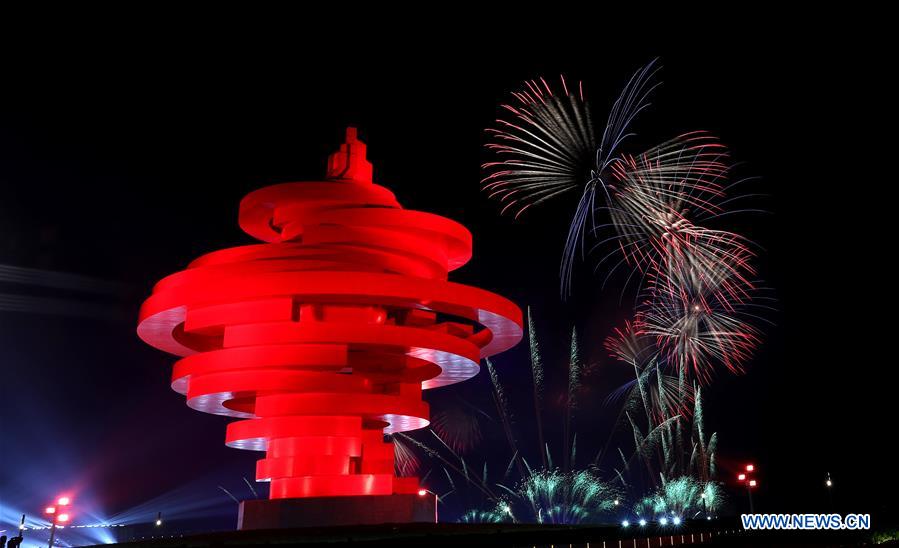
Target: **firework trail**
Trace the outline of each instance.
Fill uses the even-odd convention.
[[[532,315],[530,306],[527,310],[528,322],[528,336],[532,376],[532,389],[536,426],[539,446],[542,448],[546,446],[543,429],[541,407],[542,409],[543,381],[544,375],[541,357]],[[541,450],[541,460],[544,470],[548,465],[545,451]]]
[[[444,471],[453,490],[457,489],[448,470],[451,470],[466,480],[466,484],[473,486],[482,492],[489,501],[500,499],[491,489],[484,478],[471,469],[463,457],[455,452],[434,432],[429,432],[439,441],[442,446],[448,449],[454,460],[449,459],[436,450],[424,443],[404,433],[396,433],[392,434],[394,440],[401,439],[420,450],[427,456],[435,459],[444,465]]]
[[[568,379],[563,429],[563,466],[566,471],[571,469],[574,463],[576,435],[572,440],[572,428],[573,412],[577,404],[577,393],[580,387],[583,368],[579,355],[580,354],[577,339],[576,329],[572,328],[569,364],[568,371]]]
[[[493,388],[493,395],[497,410],[499,416],[508,442],[515,455],[520,456],[516,460],[513,456],[520,475],[524,476],[524,468],[518,447],[512,427],[512,416],[509,409],[509,404],[495,368],[489,358],[485,358],[485,362],[487,366]]]

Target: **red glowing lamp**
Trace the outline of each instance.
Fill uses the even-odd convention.
[[[70,497],[66,496],[62,496],[58,498],[57,504],[61,506],[66,506],[70,504]]]
[[[756,487],[756,480],[749,476],[754,475],[755,468],[754,464],[747,464],[745,467],[746,473],[740,473],[737,477],[739,482],[745,482],[747,485],[747,487]]]
[[[418,495],[423,497],[423,496],[427,495],[427,490],[423,489],[419,489],[418,491]]]
[[[372,168],[354,128],[348,128],[346,142],[329,159],[326,180],[272,185],[250,193],[240,203],[239,224],[245,232],[263,242],[209,253],[193,261],[187,269],[162,279],[141,308],[137,333],[146,343],[180,357],[173,371],[171,388],[186,396],[188,406],[199,411],[238,418],[227,427],[227,446],[267,452],[257,463],[256,480],[270,482],[270,499],[407,495],[424,496],[417,477],[395,477],[393,445],[383,435],[422,428],[429,424],[429,410],[421,391],[462,382],[478,373],[480,360],[510,348],[522,338],[522,311],[511,301],[482,289],[447,281],[448,274],[471,259],[471,233],[462,225],[437,215],[404,209],[388,189],[372,182]]]
[[[67,522],[70,518],[69,514],[66,513],[58,514],[57,521],[63,523]]]
[[[49,506],[45,508],[45,513],[48,514],[55,514],[56,512],[56,507],[52,506]]]

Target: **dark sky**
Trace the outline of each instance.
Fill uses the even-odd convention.
[[[134,334],[137,309],[154,282],[208,251],[251,241],[236,226],[237,203],[246,192],[267,184],[321,177],[326,156],[339,142],[345,124],[359,125],[379,182],[391,188],[406,207],[442,214],[465,224],[475,235],[474,259],[454,278],[498,292],[533,308],[546,346],[548,367],[563,367],[567,333],[576,324],[595,374],[597,402],[617,376],[600,343],[629,313],[615,286],[601,291],[587,264],[579,268],[574,302],[559,302],[557,264],[575,199],[572,195],[513,224],[478,191],[484,129],[494,121],[497,102],[526,78],[561,73],[582,80],[600,119],[632,70],[660,55],[663,85],[637,127],[640,143],[653,143],[697,127],[717,134],[731,147],[743,173],[761,176],[752,190],[770,195],[756,203],[771,214],[736,217],[732,225],[764,247],[759,269],[779,300],[764,344],[746,376],[720,379],[707,393],[709,427],[719,432],[724,470],[751,459],[761,467],[761,500],[771,510],[812,511],[822,509],[824,475],[832,474],[841,511],[880,512],[894,475],[895,410],[886,411],[890,391],[883,372],[892,366],[890,330],[874,318],[892,271],[876,238],[883,182],[868,183],[860,167],[872,135],[865,63],[871,52],[858,42],[849,49],[824,34],[801,35],[779,28],[751,35],[633,40],[625,34],[610,47],[581,31],[561,39],[519,40],[528,29],[454,31],[426,41],[424,30],[386,47],[373,35],[315,40],[294,39],[301,29],[244,31],[154,27],[148,31],[74,32],[43,42],[38,35],[4,52],[0,103],[0,264],[100,278],[103,292],[0,280],[0,294],[28,296],[25,306],[0,308],[0,503],[33,512],[60,488],[83,490],[107,516],[157,497],[196,477],[211,478],[203,493],[214,499],[218,483],[243,492],[241,474],[251,478],[254,455],[223,447],[224,420],[189,410],[167,384],[172,358],[141,343]],[[583,437],[600,430],[610,410],[593,401],[578,418]],[[515,386],[515,371],[528,369],[521,347],[496,360],[501,373]],[[63,313],[48,314],[34,299],[50,299]],[[471,384],[486,394],[483,373]]]

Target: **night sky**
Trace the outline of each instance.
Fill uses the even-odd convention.
[[[576,196],[570,195],[513,222],[478,190],[483,143],[501,100],[524,79],[544,75],[582,79],[599,121],[634,69],[659,55],[662,83],[649,110],[638,119],[631,151],[695,128],[710,130],[731,147],[743,175],[758,175],[750,190],[764,195],[751,204],[770,213],[736,216],[726,224],[761,244],[760,273],[778,300],[764,344],[744,377],[720,376],[706,394],[707,428],[719,432],[722,475],[752,459],[760,469],[759,509],[808,512],[828,509],[823,477],[830,471],[840,512],[895,512],[895,395],[884,377],[893,364],[891,327],[874,318],[893,278],[875,224],[886,204],[878,196],[889,180],[868,181],[858,168],[872,135],[863,124],[865,73],[857,59],[865,55],[777,29],[753,41],[734,36],[711,47],[707,40],[620,41],[611,51],[577,32],[578,39],[512,47],[513,34],[456,34],[424,45],[422,32],[392,47],[373,47],[374,37],[301,42],[285,30],[255,35],[217,31],[202,34],[158,30],[75,36],[51,45],[31,41],[28,56],[8,54],[0,87],[0,266],[35,269],[23,279],[0,275],[0,506],[34,514],[61,489],[75,492],[101,515],[110,516],[167,495],[188,484],[189,496],[223,503],[225,528],[237,512],[218,484],[245,499],[257,454],[224,448],[224,419],[192,411],[168,386],[172,357],[149,347],[135,336],[137,309],[156,281],[209,250],[252,242],[237,226],[237,205],[245,193],[271,183],[321,178],[327,155],[339,144],[346,124],[359,126],[377,181],[393,190],[404,207],[445,215],[466,225],[474,234],[474,259],[452,279],[493,290],[533,309],[549,377],[563,378],[569,331],[576,325],[590,371],[586,401],[575,416],[585,447],[606,436],[612,409],[602,404],[606,394],[627,377],[602,349],[602,340],[631,313],[627,297],[620,304],[621,279],[599,288],[604,272],[593,276],[589,260],[577,268],[574,300],[559,300],[558,263]],[[527,353],[524,344],[495,359],[500,374],[514,388],[528,386]],[[493,414],[485,371],[463,388],[467,400]],[[510,455],[495,425],[483,424],[490,434],[475,453]],[[433,410],[456,403],[463,390],[448,387],[432,397]],[[531,432],[528,402],[519,397],[516,419],[522,432]],[[467,508],[458,497],[441,510],[451,517]],[[34,272],[64,274],[61,284]],[[167,511],[166,503],[156,501],[147,512]]]

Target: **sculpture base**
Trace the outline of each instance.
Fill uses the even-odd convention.
[[[374,495],[263,500],[248,500],[240,503],[238,517],[238,530],[336,526],[349,525],[368,525],[388,523],[433,523],[437,522],[436,505],[436,496],[432,494],[421,495],[415,494]]]

